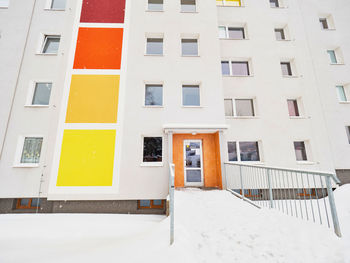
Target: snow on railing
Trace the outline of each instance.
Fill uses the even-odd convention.
[[[333,224],[334,230],[337,236],[341,237],[341,233],[337,214],[333,192],[333,188],[340,183],[339,179],[334,174],[321,172],[297,170],[235,163],[225,163],[226,189],[241,195],[243,200],[247,199],[262,207],[267,207],[277,209],[286,214],[302,219],[320,223],[329,227]]]
[[[170,225],[170,245],[172,245],[174,241],[174,183],[175,169],[175,165],[171,163],[169,163],[169,197],[168,195],[169,201],[169,207]]]

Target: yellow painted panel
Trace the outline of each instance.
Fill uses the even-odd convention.
[[[223,4],[223,0],[216,0],[216,5],[218,6],[222,6]]]
[[[241,0],[224,0],[226,1],[226,5],[231,6],[241,6]]]
[[[66,119],[66,123],[117,123],[117,118],[118,100],[120,75],[74,75],[72,76]]]
[[[57,182],[57,186],[112,186],[113,174],[114,158],[116,130],[65,130],[64,132],[61,153],[58,175]]]

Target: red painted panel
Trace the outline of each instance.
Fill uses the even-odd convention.
[[[124,21],[125,0],[83,0],[83,3],[80,21],[90,23],[123,23]]]

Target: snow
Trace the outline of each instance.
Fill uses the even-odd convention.
[[[335,190],[335,195],[343,236],[341,240],[330,230],[319,225],[291,217],[274,210],[259,209],[235,197],[227,191],[205,191],[194,189],[175,191],[175,244],[169,247],[169,218],[162,216],[99,214],[50,214],[0,215],[0,263],[24,262],[28,263],[105,262],[179,262],[183,263],[210,262],[237,262],[241,263],[252,262],[282,262],[349,263],[350,259],[349,249],[350,245],[350,210],[349,206],[350,184]]]

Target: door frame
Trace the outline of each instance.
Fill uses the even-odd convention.
[[[203,187],[204,185],[204,172],[203,165],[204,167],[203,158],[203,144],[201,139],[187,139],[183,140],[183,154],[184,172],[184,186],[187,187]],[[186,171],[187,169],[192,170],[199,170],[199,168],[186,168],[186,141],[187,143],[194,142],[199,142],[200,144],[201,155],[200,156],[201,168],[200,166],[201,174],[201,182],[187,182],[186,177]]]

